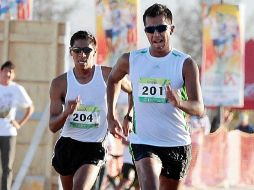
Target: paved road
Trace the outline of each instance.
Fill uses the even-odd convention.
[[[224,186],[218,187],[210,187],[205,186],[201,187],[185,187],[184,190],[254,190],[254,186],[239,186],[231,187],[233,186],[223,187]]]

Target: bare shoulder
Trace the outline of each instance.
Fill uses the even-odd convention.
[[[113,72],[120,72],[125,74],[129,73],[129,59],[130,53],[125,53],[121,55],[118,59],[116,64],[113,68]]]
[[[65,73],[63,74],[58,76],[52,80],[51,85],[52,86],[59,86],[60,84],[60,86],[64,85],[64,82],[66,85],[67,81],[67,73]]]
[[[125,53],[120,56],[118,60],[118,63],[120,60],[120,63],[124,64],[129,63],[129,59],[130,53],[128,52],[129,53]]]
[[[189,74],[194,74],[198,72],[198,68],[197,64],[193,61],[193,59],[189,57],[190,58],[185,59],[183,66],[183,76],[185,76]]]
[[[186,68],[191,67],[197,67],[197,65],[193,60],[193,59],[189,57],[190,58],[185,59],[184,63],[184,67],[188,67]]]
[[[67,87],[67,73],[65,73],[63,74],[58,76],[52,80],[50,88],[50,93],[53,94],[51,93],[56,94],[54,93],[60,94],[62,95],[66,93]]]

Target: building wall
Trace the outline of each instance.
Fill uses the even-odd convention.
[[[68,31],[68,27],[65,23],[53,22],[25,21],[5,20],[0,22],[0,60],[1,64],[7,60],[12,60],[16,67],[16,77],[15,81],[24,86],[34,103],[35,108],[35,112],[29,122],[18,131],[16,154],[14,165],[14,180],[15,180],[28,150],[30,145],[34,143],[32,140],[44,111],[49,102],[49,91],[51,80],[56,76],[64,72],[65,68],[66,52],[68,44],[66,46],[66,38],[69,36]],[[52,171],[51,162],[52,152],[56,136],[51,133],[48,128],[48,117],[44,122],[45,129],[41,132],[43,133],[31,163],[29,166],[24,182],[32,184],[31,180],[33,179],[38,182],[43,189],[51,189],[52,179],[54,180],[54,171]],[[23,182],[23,189],[25,189],[27,185]],[[36,184],[34,189],[39,189]],[[18,117],[23,113],[18,113],[17,116]],[[40,177],[38,181],[38,176]]]

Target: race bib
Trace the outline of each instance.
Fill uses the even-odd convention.
[[[70,120],[70,127],[77,128],[86,128],[84,129],[94,128],[98,127],[100,123],[100,117],[99,112],[100,114],[100,110],[98,107],[94,106],[90,106],[80,105],[78,109],[71,115]]]
[[[168,79],[154,78],[140,78],[139,80],[139,84],[138,93],[139,101],[145,103],[165,103],[167,102],[165,90],[166,85],[170,84],[170,82]]]

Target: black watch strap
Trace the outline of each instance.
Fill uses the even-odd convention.
[[[127,114],[127,115],[124,116],[124,119],[126,119],[130,122],[132,123],[132,117]]]

